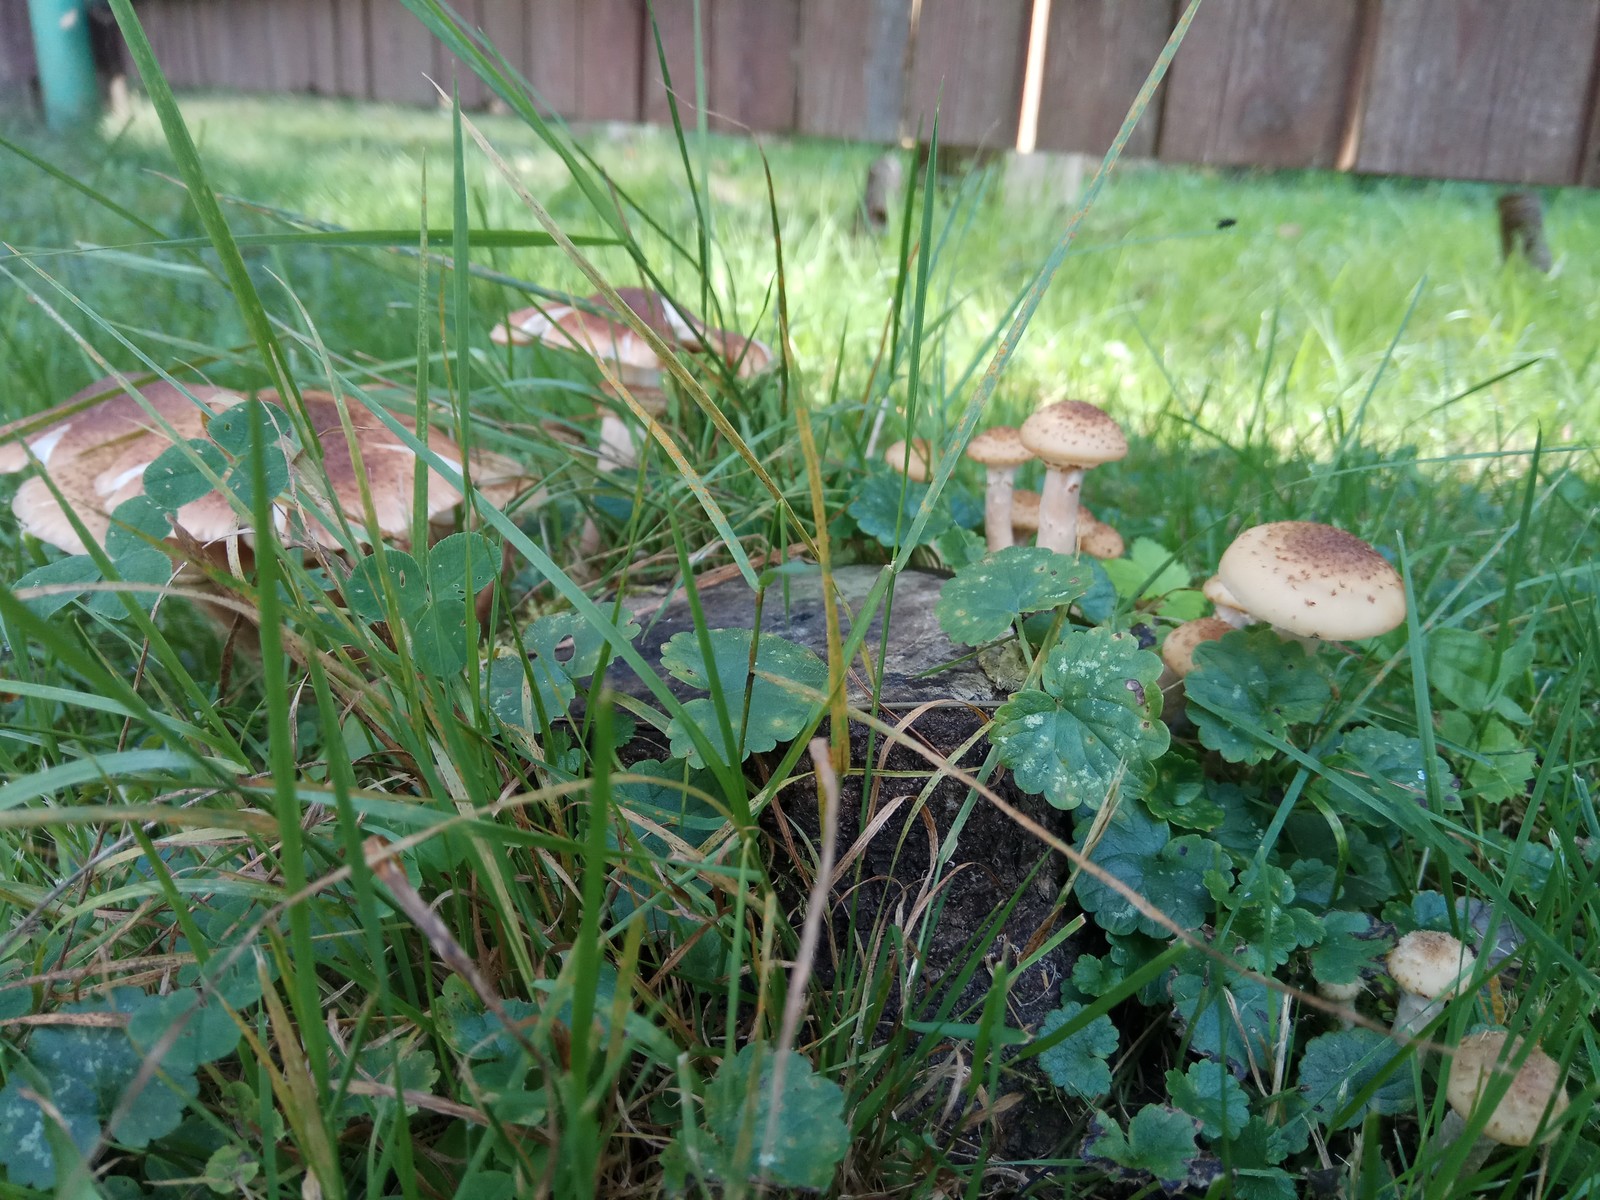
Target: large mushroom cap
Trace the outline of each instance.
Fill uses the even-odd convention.
[[[1482,1128],[1482,1134],[1504,1145],[1526,1146],[1532,1143],[1547,1109],[1552,1123],[1569,1107],[1558,1063],[1536,1047],[1532,1047]],[[1521,1052],[1521,1043],[1498,1031],[1485,1031],[1465,1038],[1454,1054],[1446,1091],[1448,1102],[1461,1117],[1469,1118],[1490,1086],[1495,1073],[1506,1072]]]
[[[894,470],[905,474],[914,482],[926,482],[931,472],[931,453],[929,443],[924,438],[913,438],[909,444],[909,456],[907,440],[901,440],[894,443],[885,451],[884,459]]]
[[[1303,637],[1339,640],[1373,637],[1393,629],[1404,621],[1406,609],[1403,583],[1394,568],[1368,543],[1342,530],[1322,524],[1290,521],[1257,526],[1242,532],[1224,554],[1217,570],[1220,581],[1252,616]]]
[[[966,452],[971,459],[985,467],[1006,468],[1015,468],[1033,459],[1034,455],[1023,443],[1016,429],[1008,426],[996,426],[979,433],[969,443]]]
[[[1025,420],[1019,430],[1020,440],[1033,454],[1048,463],[1061,466],[1091,467],[1124,458],[1129,450],[1124,432],[1111,417],[1095,405],[1086,402],[1069,400],[1053,404],[1039,410]]]
[[[1197,647],[1204,642],[1219,640],[1234,629],[1231,625],[1216,618],[1204,617],[1184,622],[1168,633],[1161,647],[1161,656],[1164,663],[1178,678],[1185,678],[1194,668],[1193,656]]]
[[[1475,955],[1456,938],[1446,933],[1423,930],[1405,934],[1388,955],[1387,963],[1390,974],[1403,991],[1431,1000],[1453,992],[1461,978],[1470,973],[1476,962]]]

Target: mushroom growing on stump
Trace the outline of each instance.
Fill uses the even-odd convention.
[[[1387,958],[1388,970],[1401,990],[1391,1034],[1400,1041],[1408,1041],[1443,1012],[1450,999],[1455,995],[1462,979],[1470,975],[1476,963],[1475,955],[1456,938],[1446,933],[1425,930],[1410,933],[1401,938]]]
[[[1038,545],[1063,553],[1076,555],[1078,543],[1078,512],[1083,473],[1086,469],[1126,457],[1128,446],[1122,430],[1102,409],[1082,401],[1063,401],[1043,408],[1025,420],[1019,431],[1022,443],[1048,466],[1042,498]]]
[[[1536,1046],[1528,1048],[1522,1064],[1512,1075],[1512,1066],[1527,1044],[1500,1031],[1485,1031],[1466,1037],[1452,1056],[1446,1096],[1451,1108],[1435,1136],[1435,1157],[1460,1138],[1489,1092],[1504,1083],[1506,1088],[1489,1113],[1462,1169],[1464,1175],[1476,1172],[1496,1145],[1530,1146],[1544,1124],[1543,1141],[1554,1133],[1553,1125],[1569,1106],[1559,1065]]]
[[[931,453],[928,441],[922,438],[910,439],[908,454],[908,443],[905,439],[895,442],[885,451],[884,458],[887,464],[897,472],[905,475],[914,482],[926,482],[931,472]]]
[[[1372,546],[1352,534],[1330,526],[1308,522],[1288,521],[1255,526],[1242,532],[1223,555],[1217,571],[1221,583],[1252,618],[1270,623],[1278,632],[1304,641],[1365,639],[1386,633],[1405,621],[1406,605],[1404,586],[1397,572]]]
[[[986,469],[985,526],[987,549],[992,552],[1014,545],[1012,518],[1014,483],[1017,468],[1033,458],[1033,454],[1023,445],[1016,429],[1008,426],[998,426],[987,430],[973,438],[967,449],[967,455]]]

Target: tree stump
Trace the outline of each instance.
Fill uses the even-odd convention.
[[[1542,273],[1548,273],[1552,265],[1551,255],[1544,235],[1541,200],[1537,192],[1521,190],[1503,193],[1498,200],[1502,254],[1503,261],[1510,261],[1514,255],[1522,258]]]

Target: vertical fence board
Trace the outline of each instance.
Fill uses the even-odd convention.
[[[797,108],[800,133],[888,142],[896,136],[902,89],[901,67],[911,0],[805,0],[800,9]]]
[[[1366,98],[1357,163],[1358,170],[1520,181],[1571,182],[1581,153],[1600,7],[1598,0],[1402,0],[1382,0],[1375,61]]]
[[[524,77],[529,76],[527,36],[528,5],[518,0],[479,0],[479,27],[484,35],[512,68]],[[485,87],[485,103],[491,102],[491,95]]]
[[[36,72],[27,0],[0,0],[0,106],[22,106],[31,104],[33,83]]]
[[[724,119],[718,125],[762,131],[787,131],[796,128],[798,93],[797,61],[801,0],[713,0],[710,36],[710,74],[708,85],[713,112]]]
[[[306,92],[312,89],[312,20],[314,0],[277,0],[267,8],[270,16],[268,43],[270,47],[269,70],[270,90],[277,92]]]
[[[581,0],[500,0],[506,7],[523,9],[524,35],[521,68],[532,86],[541,107],[567,117],[579,117],[581,103],[580,82],[588,70],[623,71],[629,90],[637,88],[637,62],[631,59],[619,64],[608,60],[591,62],[583,57],[581,46]]]
[[[337,81],[337,94],[344,97],[367,98],[371,96],[371,65],[366,0],[332,0],[335,31],[334,58]]]
[[[339,79],[338,28],[334,0],[308,0],[306,14],[309,47],[308,86],[316,95],[335,96],[341,94],[341,84]]]
[[[1055,0],[1051,10],[1036,143],[1040,149],[1102,154],[1110,147],[1140,86],[1163,47],[1175,21],[1171,4],[1148,1],[1131,5],[1119,0]],[[1157,95],[1126,145],[1129,154],[1146,157],[1153,153],[1160,123],[1161,97]]]
[[[642,118],[641,72],[646,35],[645,0],[579,0],[578,18],[576,102],[572,115],[578,119],[636,121]]]
[[[368,33],[372,70],[370,90],[374,99],[387,102],[431,106],[437,104],[437,93],[427,77],[435,74],[435,42],[426,27],[403,6],[390,0],[378,0],[368,10]]]
[[[488,101],[489,93],[488,88],[471,68],[441,45],[435,47],[435,68],[434,77],[447,93],[458,90],[463,110],[482,109]],[[453,7],[461,17],[467,32],[474,33],[481,31],[483,17],[481,0],[454,0]]]
[[[1159,141],[1159,156],[1176,161],[1288,167],[1331,166],[1335,162],[1351,97],[1350,78],[1355,65],[1360,29],[1360,0],[1206,0],[1172,66]]]
[[[1032,0],[988,0],[980,6],[961,0],[923,0],[916,37],[908,113],[910,132],[915,133],[920,123],[923,138],[930,136],[937,108],[941,142],[954,146],[1011,148],[1015,141]]]
[[[671,112],[661,60],[664,55],[680,119],[686,128],[694,128],[696,91],[695,58],[697,37],[701,39],[702,52],[710,58],[710,3],[704,0],[701,5],[701,30],[696,29],[694,0],[654,0],[650,14],[654,19],[654,29],[647,15],[642,48],[644,120],[660,124],[670,124]],[[706,62],[708,93],[710,82],[710,63]],[[660,40],[659,51],[656,42],[657,32]]]

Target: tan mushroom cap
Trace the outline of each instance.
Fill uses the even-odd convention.
[[[1569,1105],[1559,1065],[1539,1048],[1532,1047],[1484,1125],[1481,1134],[1507,1146],[1531,1145],[1548,1108],[1548,1125],[1556,1121]],[[1508,1072],[1512,1062],[1522,1053],[1522,1043],[1501,1031],[1484,1031],[1465,1038],[1453,1056],[1446,1093],[1449,1104],[1463,1118],[1469,1118],[1492,1083],[1494,1074]],[[1547,1127],[1546,1138],[1555,1131]]]
[[[925,482],[931,473],[931,452],[928,440],[921,438],[911,439],[909,459],[907,455],[907,441],[903,439],[892,444],[885,452],[885,460],[895,471],[904,473],[914,482]]]
[[[1011,518],[1014,530],[1020,533],[1036,533],[1039,525],[1040,494],[1036,491],[1025,489],[1018,489],[1013,492]]]
[[[1178,678],[1184,678],[1194,669],[1194,652],[1199,645],[1206,642],[1219,640],[1234,629],[1231,625],[1216,618],[1203,617],[1182,623],[1169,632],[1161,646],[1161,656],[1164,663]]]
[[[1235,596],[1228,589],[1219,576],[1213,575],[1205,581],[1202,587],[1202,595],[1215,606],[1232,608],[1243,612],[1243,607]]]
[[[1476,963],[1475,955],[1456,938],[1444,932],[1422,930],[1409,933],[1400,939],[1386,959],[1390,974],[1403,991],[1431,1000],[1454,992],[1461,978],[1469,974]]]
[[[1303,637],[1342,640],[1379,636],[1404,622],[1406,609],[1403,583],[1393,567],[1369,544],[1341,529],[1309,522],[1289,521],[1256,526],[1241,533],[1224,554],[1217,570],[1221,581],[1251,616]]]
[[[1118,424],[1100,408],[1087,402],[1070,400],[1052,404],[1035,412],[1024,421],[1019,431],[1020,440],[1034,455],[1052,465],[1091,467],[1124,458],[1128,451],[1127,438]]]
[[[1032,460],[1035,456],[1022,442],[1017,430],[1008,426],[996,426],[979,433],[970,442],[966,451],[967,456],[986,467],[1005,468],[1014,468]]]
[[[739,378],[753,378],[766,372],[775,365],[776,357],[771,347],[758,340],[727,331],[711,329],[706,331],[702,339],[707,349],[735,368],[735,375]]]
[[[1122,535],[1112,526],[1096,519],[1087,509],[1079,507],[1078,547],[1081,552],[1102,560],[1121,558],[1126,548]]]

